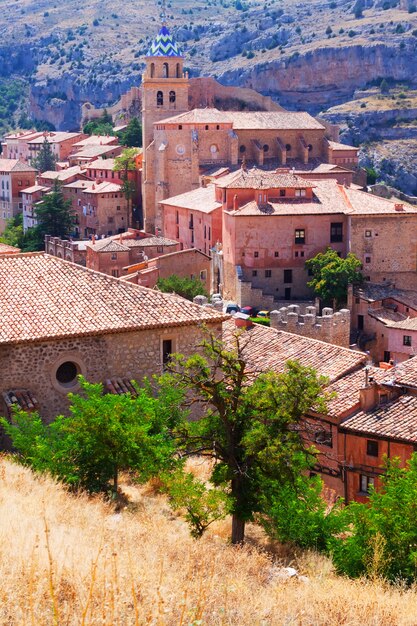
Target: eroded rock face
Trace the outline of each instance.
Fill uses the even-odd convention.
[[[350,99],[357,88],[385,77],[400,81],[417,82],[417,75],[415,69],[415,61],[417,53],[417,38],[412,36],[404,37],[395,44],[352,45],[344,48],[323,47],[302,55],[295,55],[287,61],[275,61],[258,65],[246,70],[239,69],[225,72],[219,76],[220,83],[229,84],[236,84],[249,87],[279,100],[280,104],[317,112],[321,109]]]

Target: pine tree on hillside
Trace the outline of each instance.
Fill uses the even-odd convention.
[[[57,237],[66,238],[71,234],[74,222],[74,213],[72,209],[70,200],[65,200],[62,191],[60,183],[55,179],[52,191],[44,196],[42,200],[37,204],[36,209],[37,226],[36,229],[40,245],[43,247],[43,242],[46,234]]]
[[[53,153],[51,145],[46,136],[45,136],[43,145],[42,145],[36,158],[32,159],[32,164],[38,171],[42,172],[55,170],[57,158],[55,154]]]

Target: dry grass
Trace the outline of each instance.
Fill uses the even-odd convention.
[[[61,486],[46,478],[36,478],[29,471],[2,459],[0,466],[0,577],[0,623],[8,626],[91,625],[122,626],[137,625],[179,626],[200,625],[287,625],[411,625],[417,623],[417,597],[414,592],[387,588],[378,583],[355,582],[335,577],[328,560],[311,553],[293,557],[293,564],[309,577],[309,582],[291,581],[283,582],[273,575],[279,552],[262,549],[264,539],[256,528],[250,529],[250,544],[242,549],[231,548],[225,541],[228,530],[226,522],[217,525],[208,535],[198,542],[191,539],[185,524],[172,515],[163,498],[152,494],[152,489],[130,486],[129,491],[138,503],[116,516],[110,507],[99,500],[69,496]]]

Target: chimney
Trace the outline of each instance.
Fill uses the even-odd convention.
[[[360,397],[360,405],[362,410],[367,411],[371,410],[377,405],[378,397],[377,390],[377,386],[374,381],[373,377],[369,377],[369,366],[365,366],[365,386],[359,391]]]
[[[91,240],[93,245],[95,245],[96,239],[95,235],[93,233],[92,238]]]
[[[395,211],[400,212],[404,210],[404,206],[403,203],[395,203]]]
[[[238,210],[238,197],[236,193],[233,198],[233,210],[236,211]]]
[[[241,169],[243,172],[247,172],[247,166],[245,154],[242,159]]]

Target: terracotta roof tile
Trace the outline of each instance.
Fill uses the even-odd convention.
[[[193,325],[202,322],[221,322],[229,317],[212,309],[202,307],[177,296],[163,293],[125,282],[42,253],[6,255],[0,256],[0,344],[29,342],[53,338],[123,332],[151,328]]]
[[[17,172],[24,171],[37,172],[36,168],[33,167],[22,161],[15,159],[0,159],[0,172]]]
[[[397,439],[410,442],[417,442],[417,396],[404,395],[387,404],[380,406],[370,411],[361,411],[343,421],[341,425],[345,430],[393,439]]]
[[[393,368],[387,371],[384,380],[385,384],[392,384],[406,387],[417,388],[417,356],[400,363]]]
[[[283,111],[263,112],[260,111],[254,112],[221,111],[214,108],[207,108],[205,109],[195,109],[191,111],[158,121],[158,124],[165,124],[170,123],[181,124],[188,123],[193,124],[220,123],[229,124],[234,130],[245,130],[243,129],[256,130],[270,129],[279,130],[299,130],[324,129],[323,125],[310,115],[308,113]]]
[[[216,185],[221,188],[244,189],[264,189],[287,188],[306,189],[315,187],[315,183],[291,173],[271,172],[254,167],[246,171],[242,169],[225,176],[218,181],[216,181]]]
[[[20,251],[20,249],[16,247],[5,244],[0,242],[0,255],[6,254],[19,253]]]
[[[354,409],[359,403],[359,391],[365,386],[366,380],[366,375],[364,367],[344,376],[330,385],[329,384],[328,391],[336,393],[336,397],[329,401],[328,406],[329,415],[336,417]],[[379,382],[383,381],[386,375],[387,371],[376,367],[369,367],[368,372],[369,377],[373,377],[375,382]]]
[[[217,209],[222,207],[222,204],[215,200],[215,189],[214,185],[209,185],[206,187],[201,187],[185,193],[169,198],[162,200],[160,204],[189,209],[208,214]]]
[[[302,365],[315,368],[318,373],[329,378],[330,382],[334,381],[345,374],[361,367],[365,364],[367,358],[366,354],[283,331],[256,325],[246,331],[244,337],[247,341],[244,351],[250,365],[256,371],[263,371],[272,370],[278,372],[283,372],[287,360],[298,360]],[[225,331],[225,340],[229,342],[235,329],[235,321],[231,320],[224,325]]]

